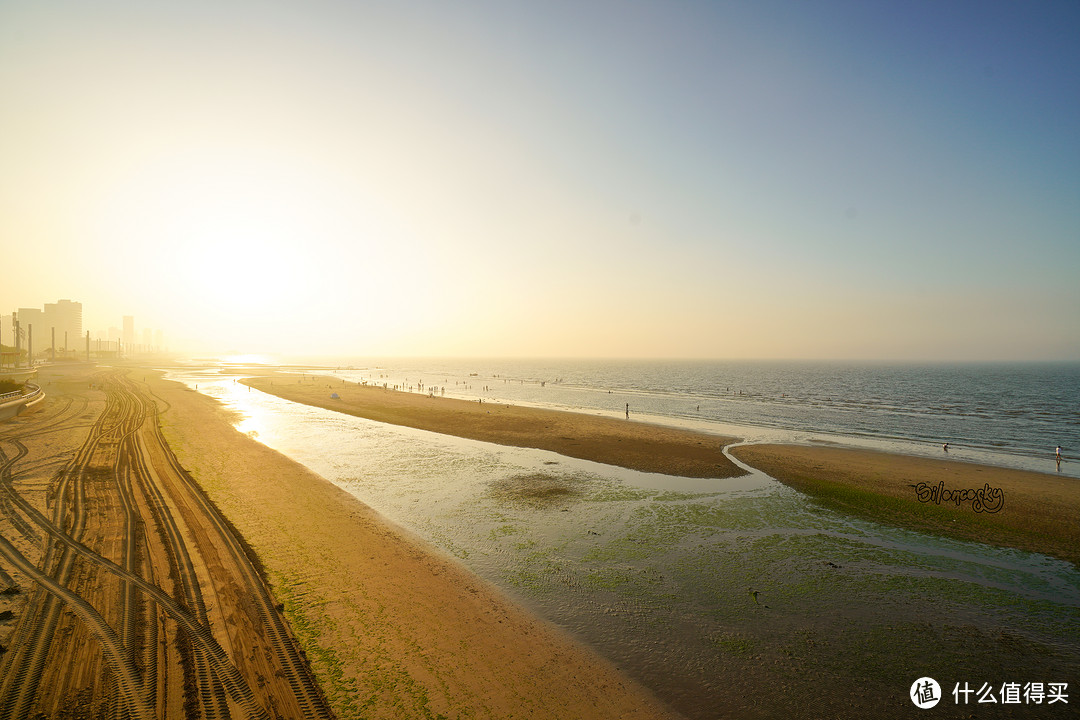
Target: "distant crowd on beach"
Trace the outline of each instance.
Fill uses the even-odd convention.
[[[391,389],[398,391],[425,393],[432,397],[438,396],[445,397],[450,380],[448,376],[445,385],[428,386],[421,378],[412,383],[408,377],[402,382],[391,386],[386,382],[372,382],[373,386],[381,384],[384,389]],[[526,382],[544,387],[549,383],[560,384],[565,381],[561,376],[552,381],[542,380],[526,380],[518,378],[510,378],[494,375],[495,379],[502,380],[504,384],[514,383],[524,385]],[[454,388],[456,392],[476,390],[467,380],[454,380]],[[1054,451],[1054,458],[1059,472],[1064,459],[1064,447],[1057,445]],[[736,396],[756,397],[755,393],[745,393],[739,388],[724,387],[724,392]],[[490,385],[483,385],[479,392],[486,393],[494,393],[497,389]],[[629,421],[631,412],[630,403],[626,402],[623,409],[625,418]],[[941,445],[944,453],[949,453],[953,446],[948,441]],[[358,382],[358,385],[367,385],[370,381],[365,379]],[[379,379],[389,378],[389,375],[378,374]],[[693,409],[700,413],[702,407],[698,405]],[[479,373],[469,373],[470,377],[478,377]],[[787,393],[781,393],[778,397],[787,398]],[[485,398],[481,397],[476,400],[482,404]],[[613,390],[608,390],[608,394],[614,394]],[[303,374],[300,379],[308,379]]]

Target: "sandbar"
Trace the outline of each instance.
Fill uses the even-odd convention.
[[[848,448],[773,444],[735,446],[731,451],[736,458],[832,507],[883,522],[952,537],[1047,554],[1080,566],[1080,480],[1065,476],[982,465],[960,461],[910,456]]]
[[[1047,554],[1080,564],[1080,481],[1064,476],[954,461],[838,447],[764,444],[734,446],[730,453],[747,464],[838,509],[881,522],[952,537]],[[609,416],[494,403],[482,403],[344,382],[337,378],[268,373],[241,381],[253,387],[285,399],[382,422],[512,446],[539,448],[570,456],[638,470],[687,477],[734,477],[744,472],[723,454],[723,448],[737,439]]]
[[[567,456],[647,472],[694,478],[727,478],[741,475],[745,472],[724,455],[723,448],[737,439],[614,417],[498,403],[469,401],[344,382],[337,378],[273,374],[244,379],[245,384],[281,398],[377,421],[497,444],[546,450]]]

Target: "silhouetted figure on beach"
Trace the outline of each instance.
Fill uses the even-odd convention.
[[[629,405],[627,402],[626,407],[626,419],[629,419]]]
[[[943,447],[943,451],[947,453],[949,448],[948,447],[948,443],[944,443],[942,447]]]

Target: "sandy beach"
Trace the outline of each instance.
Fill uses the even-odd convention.
[[[1080,514],[1080,482],[1075,478],[954,461],[832,447],[781,445],[749,445],[732,448],[732,454],[744,462],[836,508],[882,522],[954,537],[1043,553],[1080,564],[1080,527],[1075,520]]]
[[[173,450],[260,557],[275,595],[279,598],[335,711],[340,717],[615,718],[656,718],[671,717],[651,695],[619,674],[617,670],[552,627],[522,611],[492,587],[385,520],[359,501],[305,468],[233,429],[231,417],[213,400],[174,383],[153,379],[150,387],[169,407],[162,415],[163,429]]]
[[[493,443],[548,450],[567,456],[648,472],[695,478],[727,478],[744,473],[723,454],[723,447],[733,442],[735,438],[675,429],[637,421],[580,413],[493,403],[482,403],[347,383],[335,378],[289,374],[272,374],[243,380],[245,384],[285,399],[383,422]]]
[[[339,717],[654,718],[679,717],[641,685],[555,627],[521,609],[503,593],[324,478],[233,428],[236,418],[217,401],[149,370],[101,370],[108,381],[154,405],[167,446],[247,547],[332,710]],[[894,525],[1043,552],[1076,562],[1077,533],[1068,523],[1080,508],[1075,479],[953,462],[827,447],[739,446],[732,452],[742,460],[838,509]],[[473,403],[373,388],[343,388],[329,379],[265,376],[248,381],[282,397],[404,425],[510,445],[568,449],[574,456],[624,466],[680,473],[687,467],[709,477],[723,469],[717,458],[727,438],[590,415]],[[856,635],[829,642],[831,615],[806,615],[795,584],[773,575],[763,580],[739,564],[735,553],[727,572],[740,571],[762,587],[771,611],[739,586],[726,600],[729,615],[755,617],[758,610],[775,615],[778,626],[742,625],[733,617],[713,630],[729,667],[713,667],[708,676],[749,678],[744,689],[771,687],[776,675],[788,684],[767,701],[777,710],[835,673],[885,694],[895,690],[895,670],[921,666],[922,650],[910,649],[905,631],[924,605],[892,609],[898,627],[867,630],[894,660],[877,666],[849,666],[845,658],[863,641]],[[116,387],[107,394],[86,386],[98,376],[84,373],[73,379],[51,378],[47,411],[20,420],[18,436],[33,458],[44,451],[54,465],[73,452],[92,417],[127,407]],[[953,619],[925,641],[940,655],[941,667],[1021,668],[1033,678],[1057,657],[1038,647],[1013,648],[1009,635],[994,636]],[[250,632],[231,622],[229,606],[243,598],[206,548],[211,617],[224,646],[269,707],[278,691],[258,666],[266,642],[256,624]],[[832,702],[865,710],[875,704],[840,681]],[[843,560],[802,569],[795,577],[835,573],[833,584],[846,580]],[[78,661],[89,678],[103,665],[101,655],[83,653]],[[855,577],[842,594],[850,602],[866,590]],[[888,716],[903,717],[904,697],[890,697]],[[48,466],[28,479],[45,490]],[[73,419],[59,435],[54,421],[65,412]],[[90,685],[94,698],[108,697],[109,686]],[[822,645],[792,646],[792,638],[812,638]],[[749,718],[753,711],[733,698],[730,706]],[[61,678],[65,667],[56,666],[46,677]],[[198,514],[187,511],[191,527],[198,527]],[[868,617],[855,603],[852,617]]]
[[[179,463],[161,436],[156,416],[168,402],[160,400],[128,370],[75,364],[40,368],[38,381],[46,395],[41,407],[0,424],[2,462],[0,532],[0,714],[4,717],[96,717],[114,713],[133,718],[174,717],[334,717],[298,643],[243,540]]]
[[[147,475],[133,482],[137,511],[143,488],[158,482],[179,524],[173,551],[189,555],[206,603],[206,615],[185,620],[215,654],[219,668],[234,667],[236,693],[228,700],[210,685],[180,690],[182,683],[204,683],[198,658],[169,632],[162,635],[157,700],[136,689],[151,678],[136,665],[121,664],[121,684],[101,680],[118,660],[92,641],[73,654],[55,642],[43,646],[39,699],[24,698],[43,717],[116,703],[132,703],[138,716],[181,713],[179,702],[202,704],[206,716],[237,712],[252,701],[272,717],[331,716],[311,708],[325,699],[337,718],[663,718],[678,717],[607,662],[520,608],[492,587],[319,476],[232,428],[233,418],[214,400],[148,370],[76,369],[46,371],[46,409],[0,426],[0,439],[25,445],[29,470],[9,460],[4,469],[31,502],[49,486],[47,476],[75,454],[88,429],[126,427],[153,414],[127,414],[121,423],[93,421],[103,413],[129,413],[154,404],[169,448],[212,505],[163,484],[174,481],[165,456],[146,455]],[[154,606],[115,618],[114,579],[106,573],[82,573],[72,592],[55,590],[77,613],[60,614],[59,636],[71,633],[111,637],[92,609],[154,652],[154,624],[141,621]],[[42,626],[31,598],[36,583],[50,583],[45,575],[4,562],[0,576],[5,585],[0,661],[15,662],[35,643],[20,640],[18,657],[6,644]],[[127,558],[167,554],[135,536],[148,549],[124,554],[107,542],[97,552],[120,559],[112,572],[141,574],[135,598],[159,585],[165,594],[181,592],[167,570],[140,566]],[[274,615],[272,604],[256,613],[250,584],[226,563],[252,559],[290,628],[272,639],[257,617]],[[296,642],[321,688],[295,700],[292,692],[304,678],[273,667],[275,656]],[[11,558],[36,557],[35,531],[6,504],[4,537],[17,537],[20,547],[4,550]],[[245,548],[231,561],[220,540],[207,541],[211,528],[203,519],[220,512],[229,528],[212,531],[237,536]],[[108,512],[88,518],[87,529],[103,539],[119,533],[123,516]],[[87,475],[86,494],[105,497],[115,481],[103,470]],[[142,424],[147,433],[119,465],[140,462],[138,450],[153,445],[152,426]],[[13,684],[4,695],[23,705],[18,684]],[[187,616],[182,603],[172,611],[177,618]]]

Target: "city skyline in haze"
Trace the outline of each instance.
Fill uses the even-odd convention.
[[[63,298],[40,307],[21,305],[6,314],[0,312],[0,342],[13,363],[16,357],[22,358],[32,350],[34,359],[51,358],[56,353],[65,358],[83,359],[88,348],[99,357],[102,351],[108,351],[114,357],[123,352],[131,356],[168,353],[163,329],[144,326],[136,327],[135,316],[123,315],[119,326],[111,325],[107,328],[90,328],[83,325],[83,306],[81,302]],[[16,347],[21,353],[13,353]]]
[[[37,306],[58,297],[78,297],[86,306],[85,328],[108,327],[130,312],[167,331],[174,350],[350,356],[648,357],[933,360],[1080,360],[1080,132],[1080,7],[1073,3],[931,2],[349,3],[33,3],[0,1],[0,234],[10,272],[0,291],[0,307]]]

